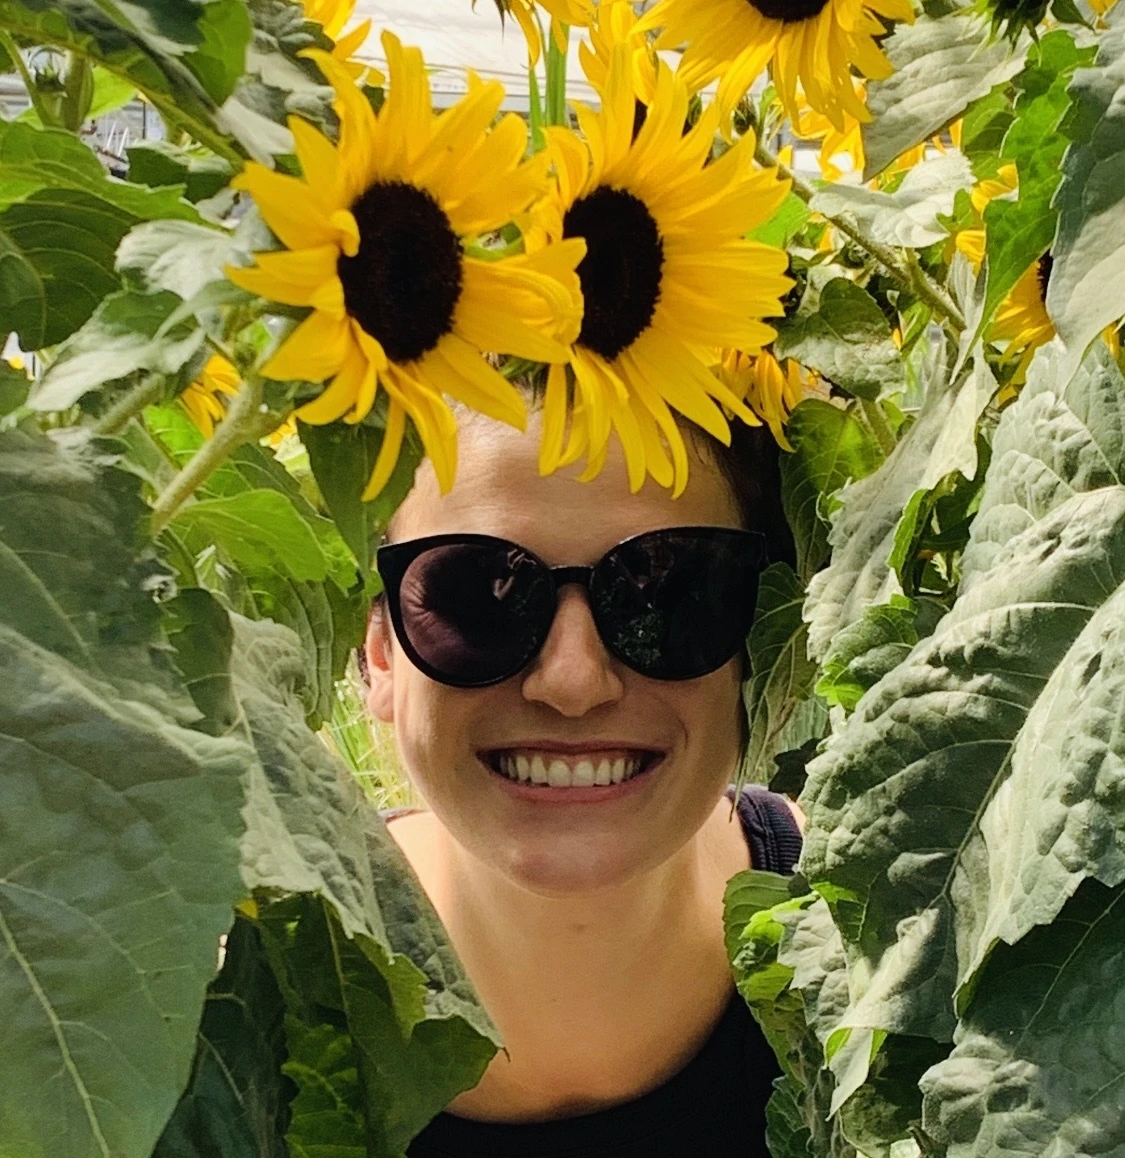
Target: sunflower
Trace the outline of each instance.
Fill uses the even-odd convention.
[[[776,335],[761,319],[782,314],[780,299],[793,283],[785,275],[787,256],[778,249],[745,239],[745,234],[770,216],[786,196],[789,183],[753,166],[753,136],[744,136],[713,163],[707,164],[718,122],[717,108],[708,107],[690,132],[682,132],[690,100],[687,87],[661,62],[653,102],[635,139],[631,56],[626,44],[615,47],[599,113],[579,104],[577,111],[586,144],[564,127],[548,130],[548,151],[555,161],[558,186],[549,233],[585,240],[586,254],[578,268],[584,301],[582,324],[570,358],[573,384],[561,366],[553,367],[547,378],[540,469],[544,474],[585,454],[587,479],[600,471],[614,430],[624,448],[631,490],[639,490],[647,474],[680,495],[687,480],[687,454],[673,410],[727,443],[731,435],[720,404],[746,422],[755,422],[751,410],[710,370],[717,348],[758,349]],[[567,396],[572,385],[575,399],[567,437]]]
[[[225,407],[219,396],[232,397],[238,393],[241,380],[239,372],[231,362],[220,354],[212,354],[198,377],[178,397],[195,425],[207,439],[212,437],[215,426],[225,417]]]
[[[854,89],[852,67],[870,79],[886,79],[893,69],[875,39],[886,31],[880,17],[912,23],[914,15],[910,0],[661,0],[640,19],[640,30],[661,29],[656,49],[685,47],[679,71],[694,91],[719,79],[717,100],[724,123],[757,77],[768,67],[781,100],[793,122],[798,118],[796,91],[799,82],[811,107],[827,116],[837,130],[844,131],[846,113],[863,122],[872,119]]]
[[[551,16],[551,35],[560,52],[566,53],[567,49],[566,26],[588,27],[594,19],[595,12],[593,0],[538,0],[538,4]],[[512,15],[522,30],[528,45],[530,66],[534,67],[538,63],[542,50],[542,39],[536,11],[536,0],[495,0],[501,16]]]
[[[256,268],[227,270],[230,279],[254,294],[313,310],[263,366],[264,376],[285,380],[330,381],[325,392],[296,411],[305,423],[359,422],[372,410],[380,386],[387,395],[386,433],[365,497],[377,495],[394,469],[409,417],[414,422],[444,492],[454,483],[457,426],[444,394],[522,430],[527,412],[520,393],[481,357],[484,350],[545,362],[566,360],[581,323],[581,297],[575,268],[586,250],[580,240],[558,243],[535,253],[493,259],[467,254],[464,241],[503,227],[548,188],[548,157],[525,160],[527,129],[516,114],[508,114],[492,128],[504,95],[502,86],[470,76],[467,96],[434,119],[422,55],[385,31],[383,41],[390,72],[389,94],[378,115],[338,62],[323,52],[307,50],[335,87],[341,134],[337,148],[300,118],[289,120],[305,179],[282,175],[250,162],[234,184],[253,195],[265,220],[288,250],[258,254]]]
[[[340,36],[353,14],[358,0],[302,0],[306,17],[322,26],[326,35],[335,43],[331,54],[343,64],[353,78],[357,79],[366,72],[368,81],[380,85],[385,78],[377,70],[350,58],[365,42],[370,32],[371,20],[365,19],[347,34]]]
[[[783,430],[794,408],[815,387],[816,375],[807,375],[793,358],[780,362],[771,350],[763,349],[757,356],[750,356],[738,350],[725,351],[718,372],[719,376],[737,396],[745,400],[755,414],[755,424],[766,423],[779,446],[788,451],[793,450]]]
[[[629,45],[632,68],[632,81],[635,99],[644,107],[650,105],[656,92],[657,58],[646,37],[636,33],[638,19],[631,3],[602,0],[598,7],[596,18],[589,31],[590,43],[581,42],[579,46],[579,57],[585,75],[595,89],[601,93],[607,82],[614,47],[621,42]]]

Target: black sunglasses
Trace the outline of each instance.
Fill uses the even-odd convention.
[[[543,647],[556,614],[559,588],[572,582],[585,587],[594,623],[608,651],[637,673],[660,680],[688,680],[718,669],[739,652],[752,623],[759,576],[768,559],[763,534],[725,527],[689,526],[650,531],[619,542],[593,566],[549,566],[527,548],[497,537],[466,533],[438,535],[382,545],[376,553],[394,631],[410,661],[431,679],[455,687],[482,687],[501,682],[523,669]]]

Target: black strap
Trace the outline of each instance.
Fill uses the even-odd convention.
[[[792,874],[802,850],[802,836],[795,818],[783,796],[758,785],[745,785],[742,790],[736,805],[751,851],[752,864],[756,868],[783,874]],[[735,785],[728,785],[725,796],[734,801]]]

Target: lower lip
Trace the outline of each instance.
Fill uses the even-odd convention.
[[[559,788],[512,780],[483,761],[484,766],[493,778],[501,782],[502,789],[515,799],[544,804],[578,804],[608,802],[632,796],[645,790],[646,785],[663,765],[665,759],[661,756],[655,759],[641,772],[617,784]]]

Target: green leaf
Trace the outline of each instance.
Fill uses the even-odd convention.
[[[901,356],[893,341],[890,326],[874,299],[865,290],[846,278],[834,278],[823,287],[816,309],[780,323],[775,348],[779,358],[790,357],[816,371],[833,383],[856,395],[871,399],[905,388],[905,374]]]
[[[328,562],[313,531],[286,496],[270,489],[252,489],[230,497],[201,499],[182,508],[170,525],[178,534],[188,539],[198,535],[206,542],[218,542],[233,561],[251,568],[276,569],[296,580],[323,581],[329,574]]]
[[[811,217],[811,211],[808,205],[793,193],[789,193],[774,215],[748,235],[750,239],[769,245],[784,249],[802,229]]]
[[[1062,370],[1068,378],[1099,331],[1125,314],[1125,185],[1120,176],[1125,159],[1125,22],[1117,20],[1101,37],[1094,67],[1076,70],[1070,89],[1073,106],[1061,129],[1072,141],[1062,164],[1063,178],[1056,197],[1059,219],[1047,296],[1047,309],[1068,351]]]
[[[763,870],[748,869],[739,872],[728,881],[724,893],[724,929],[728,957],[734,957],[747,924],[755,913],[771,908],[791,900],[790,877]]]
[[[236,726],[240,712],[232,688],[229,671],[233,642],[233,632],[228,614],[213,596],[201,589],[189,588],[182,591],[164,607],[165,632],[175,653],[175,661],[194,703],[204,718],[197,727],[214,735],[224,735]]]
[[[992,458],[963,562],[966,583],[989,570],[997,554],[1013,537],[1027,529],[1074,495],[1125,483],[1125,381],[1107,349],[1095,346],[1069,382],[1062,374],[1063,357],[1054,349],[1045,349],[1032,366],[1018,402],[1007,410],[994,436]]]
[[[949,384],[947,366],[941,357],[935,363],[920,413],[880,470],[841,490],[828,539],[834,550],[829,566],[812,577],[804,615],[809,625],[809,654],[822,659],[837,631],[860,618],[867,606],[889,602],[891,594],[902,594],[889,562],[898,526],[909,501],[918,489],[930,489],[969,453],[975,458],[976,424],[991,391],[979,389],[977,375],[968,372]]]
[[[1019,179],[1017,200],[995,199],[987,207],[984,214],[987,242],[987,287],[981,328],[987,325],[1000,303],[1030,266],[1050,248],[1055,235],[1057,214],[1051,203],[1061,178],[1061,168],[1068,141],[1057,131],[1070,102],[1067,89],[1076,68],[1093,60],[1093,48],[1079,49],[1069,33],[1059,30],[1049,33],[1029,49],[1025,70],[1016,77],[1015,119],[1004,140],[1000,160],[1017,164]]]
[[[1125,1074],[1125,1015],[1121,1000],[1121,978],[1125,969],[1125,891],[1089,882],[1080,887],[1050,926],[1036,929],[1015,946],[999,946],[988,964],[979,992],[959,1028],[953,1054],[922,1077],[925,1129],[951,1158],[996,1154],[1019,1147],[1030,1153],[1092,1158],[1125,1153],[1125,1120],[1121,1112],[1120,1090]]]
[[[818,399],[805,399],[795,408],[785,429],[794,453],[781,456],[782,500],[787,520],[796,540],[799,576],[807,583],[829,556],[827,519],[824,514],[833,495],[848,483],[866,477],[882,463],[884,457],[880,446],[853,406],[843,407]]]
[[[1005,776],[989,802],[962,856],[957,889],[962,908],[960,988],[964,1000],[976,982],[976,973],[999,941],[1014,944],[1038,925],[1051,924],[1067,899],[1089,877],[1114,888],[1125,880],[1125,809],[1117,798],[1115,770],[1125,758],[1125,739],[1114,725],[1125,697],[1125,587],[1120,587],[1090,620],[1054,673],[1033,707],[1013,749]]]
[[[1000,84],[986,96],[973,102],[965,111],[962,121],[961,148],[973,165],[975,173],[994,172],[999,164],[1000,152],[1004,138],[1014,118],[1006,84]]]
[[[0,211],[43,190],[72,190],[91,194],[137,221],[170,218],[199,220],[195,210],[181,199],[179,189],[147,190],[109,176],[91,150],[73,135],[61,130],[36,128],[27,124],[0,121]]]
[[[29,404],[35,411],[64,411],[91,390],[142,371],[172,376],[177,374],[198,354],[204,339],[203,332],[186,321],[166,329],[166,323],[182,302],[174,293],[146,294],[124,289],[104,299],[88,322],[60,348],[57,358],[48,367],[32,393]]]
[[[0,417],[7,416],[24,405],[30,390],[31,383],[24,371],[13,367],[0,357]]]
[[[195,730],[199,714],[168,662],[153,595],[167,575],[141,546],[147,510],[137,494],[138,482],[86,450],[63,452],[47,440],[14,432],[0,436],[0,669],[0,713],[4,774],[0,779],[0,813],[4,818],[0,880],[0,1007],[9,1012],[0,1062],[0,1135],[6,1152],[31,1158],[64,1152],[74,1158],[147,1158],[186,1083],[206,986],[215,972],[218,937],[229,927],[231,906],[242,894],[238,844],[244,798],[242,745]]]
[[[209,152],[178,146],[163,140],[143,140],[129,147],[129,180],[149,187],[182,186],[189,201],[196,202],[213,196],[228,184],[234,174],[228,161]]]
[[[181,129],[233,161],[241,156],[217,124],[223,79],[229,79],[240,48],[237,38],[223,45],[215,42],[216,34],[237,33],[235,6],[239,0],[203,3],[163,0],[150,4],[103,0],[0,0],[0,25],[24,42],[52,46],[78,54],[133,85],[151,102],[173,134]],[[209,83],[220,83],[213,96],[192,68],[198,68]]]
[[[1024,40],[1016,50],[1005,40],[990,40],[987,21],[962,11],[936,19],[921,16],[914,24],[898,24],[884,46],[895,72],[886,80],[869,84],[869,108],[874,117],[863,133],[867,166],[863,180],[870,180],[899,156],[934,135],[998,85],[1003,84],[1020,70],[1028,41]]]
[[[811,815],[802,867],[810,881],[829,884],[855,961],[862,961],[865,983],[855,991],[847,1023],[937,1036],[952,1029],[953,989],[975,967],[972,906],[980,907],[1001,860],[982,877],[975,818],[996,807],[996,825],[1014,842],[1023,838],[1004,810],[1011,763],[1025,742],[1020,734],[1057,697],[1052,676],[1062,662],[1088,682],[1096,673],[1089,640],[1073,642],[1092,620],[1107,622],[1099,612],[1125,578],[1125,487],[1119,484],[1123,394],[1117,369],[1099,352],[1060,399],[1049,379],[1029,388],[1003,416],[984,494],[992,516],[978,536],[993,549],[966,560],[962,595],[931,637],[867,694],[847,727],[810,766],[805,798]],[[1091,871],[1117,871],[1071,860],[1072,881]],[[992,913],[993,930],[1004,926],[1006,898]],[[1035,773],[1048,775],[1050,748]],[[1084,756],[1076,754],[1082,777],[1090,776]],[[1108,435],[1098,443],[1085,422]],[[1114,647],[1103,631],[1096,646]],[[1085,717],[1071,712],[1080,731]]]
[[[294,1089],[283,1070],[287,1063],[287,1043],[284,1028],[284,1004],[254,923],[239,917],[227,937],[221,973],[209,987],[197,1038],[198,1046],[190,1081],[152,1154],[152,1158],[289,1158],[284,1143],[284,1133]]]
[[[349,425],[338,423],[314,426],[299,422],[298,428],[301,439],[308,451],[312,472],[333,520],[364,574],[368,574],[373,566],[375,551],[394,512],[411,487],[421,454],[416,435],[405,441],[397,465],[387,485],[374,501],[364,503],[361,496],[372,474],[383,438],[382,430],[368,424]]]
[[[867,607],[861,618],[838,633],[824,659],[822,675],[814,690],[832,705],[838,705],[851,712],[868,689],[906,657],[919,638],[916,622],[917,607],[913,600],[894,594],[889,603]]]
[[[310,1027],[296,1017],[289,1017],[286,1028],[289,1057],[285,1064],[285,1072],[296,1085],[299,1091],[291,1106],[291,1121],[286,1134],[287,1149],[294,1158],[313,1158],[330,1148],[333,1158],[368,1158],[356,1048],[350,1035],[334,1025],[323,1022]]]
[[[807,657],[807,630],[801,615],[805,594],[803,585],[787,564],[777,563],[767,568],[760,578],[756,612],[748,643],[752,676],[743,684],[743,697],[749,723],[749,740],[737,781],[767,782],[773,773],[775,755],[785,747],[797,745],[812,737],[786,735],[785,745],[780,739],[799,704],[810,696],[816,676],[816,663]]]
[[[973,175],[967,159],[957,151],[927,159],[911,168],[893,193],[858,185],[840,183],[825,185],[809,203],[814,210],[830,216],[848,215],[858,223],[872,240],[888,245],[919,249],[941,242],[950,235],[945,219],[953,215],[956,194],[973,186]]]
[[[18,335],[22,348],[35,349],[58,343],[83,325],[103,298],[120,287],[113,269],[113,251],[130,227],[141,220],[157,217],[195,217],[194,209],[179,198],[177,190],[148,191],[108,177],[90,150],[68,133],[0,122],[0,314]]]

